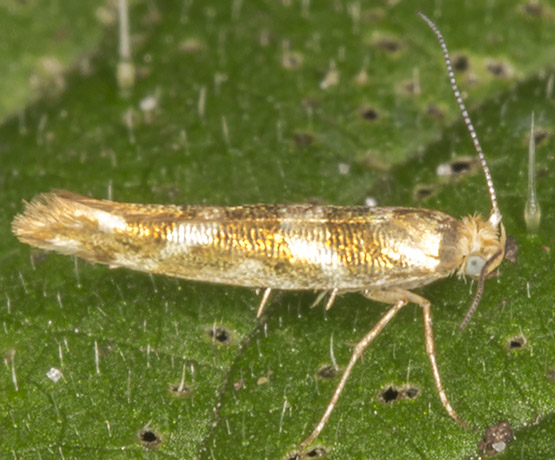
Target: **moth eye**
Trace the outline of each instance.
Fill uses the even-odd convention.
[[[465,270],[465,274],[469,276],[478,276],[480,273],[486,261],[481,255],[472,255],[468,258]]]

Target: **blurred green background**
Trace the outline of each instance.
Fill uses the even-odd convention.
[[[189,282],[98,266],[34,250],[19,243],[10,232],[11,219],[35,194],[57,188],[120,201],[232,205],[261,202],[360,205],[375,199],[379,205],[430,207],[458,217],[478,212],[488,216],[490,207],[481,171],[474,169],[451,178],[437,178],[438,165],[475,154],[449,87],[437,40],[416,13],[417,8],[429,15],[442,30],[458,70],[457,77],[490,164],[507,232],[515,237],[520,250],[517,264],[503,263],[499,277],[489,280],[479,309],[465,333],[456,332],[476,287],[453,277],[418,291],[433,303],[438,362],[448,396],[457,411],[478,430],[463,430],[450,419],[439,402],[425,350],[421,314],[417,306],[408,306],[379,337],[356,368],[337,407],[317,443],[331,459],[463,459],[476,457],[485,428],[504,419],[511,423],[517,437],[499,458],[553,458],[555,373],[553,242],[555,185],[550,173],[554,159],[555,6],[546,1],[463,2],[198,0],[131,2],[132,48],[138,83],[127,93],[118,90],[115,76],[118,59],[117,11],[113,2],[0,1],[0,117],[0,347],[5,361],[0,374],[0,457],[5,458],[86,458],[284,459],[317,423],[339,378],[320,378],[317,371],[332,364],[332,352],[340,368],[346,364],[353,346],[388,308],[355,294],[341,296],[329,312],[309,308],[315,293],[275,293],[261,322],[254,318],[260,295],[252,290]],[[522,219],[527,187],[528,136],[532,111],[536,121],[538,194],[544,216],[538,236],[529,235]],[[417,396],[385,404],[381,394],[391,386],[417,388]],[[54,367],[64,376],[55,383],[47,374]],[[189,394],[175,392],[184,375]]]

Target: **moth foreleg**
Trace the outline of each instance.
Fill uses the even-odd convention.
[[[428,300],[412,292],[398,289],[389,291],[366,291],[362,293],[367,297],[377,301],[389,303],[393,301],[400,295],[408,301],[416,304],[422,307],[424,319],[426,351],[431,364],[435,385],[439,395],[442,405],[450,416],[458,423],[465,427],[469,425],[455,412],[448,399],[442,384],[436,358],[432,324],[431,305]]]
[[[448,399],[442,384],[437,364],[435,352],[435,347],[433,335],[431,311],[430,304],[427,300],[422,299],[426,301],[421,305],[423,309],[425,332],[426,351],[430,361],[434,378],[436,388],[439,394],[440,399],[443,406],[449,415],[458,423],[467,428],[468,426],[466,422],[455,412]]]

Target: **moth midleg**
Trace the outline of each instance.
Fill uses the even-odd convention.
[[[407,297],[403,295],[404,291],[399,290],[396,301],[386,303],[395,303],[377,323],[355,346],[352,355],[330,400],[322,417],[310,435],[303,441],[299,445],[300,450],[302,450],[318,437],[320,433],[326,424],[332,412],[336,405],[356,362],[362,355],[366,349],[392,319],[409,301]]]

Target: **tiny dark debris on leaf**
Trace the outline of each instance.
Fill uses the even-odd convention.
[[[469,60],[467,56],[465,55],[457,55],[453,60],[453,67],[456,71],[461,72],[465,72],[469,67]]]
[[[417,396],[419,392],[418,388],[414,387],[415,386],[406,385],[399,387],[393,385],[389,385],[382,391],[380,396],[383,402],[389,403],[405,399],[413,399]]]
[[[416,397],[418,395],[419,391],[417,388],[412,387],[408,387],[405,391],[405,396],[406,394],[407,398],[412,399]]]
[[[327,451],[322,447],[315,447],[309,451],[302,453],[296,453],[290,454],[283,460],[302,460],[318,458],[322,458],[327,456]]]
[[[434,186],[425,184],[419,184],[421,185],[416,185],[413,191],[413,199],[416,201],[421,201],[425,199],[429,198],[435,194],[436,190]]]
[[[399,41],[393,38],[384,38],[386,37],[378,39],[375,43],[378,47],[388,52],[392,53],[397,51],[400,49],[401,45]]]
[[[546,130],[538,129],[534,134],[535,142],[537,147],[541,145],[544,142],[551,136],[551,132]]]
[[[503,78],[507,78],[509,74],[508,70],[505,65],[501,62],[490,60],[486,65],[487,70],[494,76],[496,77]]]
[[[379,114],[377,110],[373,108],[369,107],[368,107],[361,109],[360,114],[363,119],[367,121],[374,121],[378,119],[379,118]]]
[[[304,458],[321,458],[326,457],[327,453],[325,449],[321,447],[316,447],[304,455]]]
[[[222,328],[216,327],[214,327],[210,329],[209,328],[208,333],[209,337],[214,341],[216,341],[223,344],[227,344],[231,341],[230,335],[228,331]]]
[[[452,160],[446,163],[441,163],[436,169],[436,174],[441,177],[451,179],[457,179],[479,167],[479,160],[469,157],[460,157]]]
[[[320,378],[325,379],[333,379],[337,374],[337,369],[331,365],[325,365],[319,369],[317,374]]]
[[[479,442],[479,452],[487,456],[492,456],[504,451],[508,443],[513,440],[514,434],[511,426],[509,422],[505,420],[487,428],[485,432],[485,435],[483,440]]]

